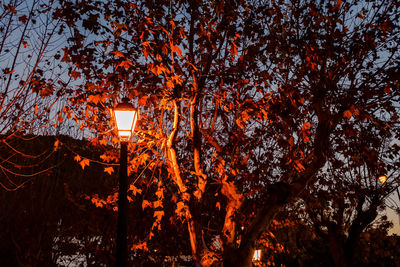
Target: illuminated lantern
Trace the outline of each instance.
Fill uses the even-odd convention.
[[[383,184],[386,182],[387,178],[385,175],[383,175],[378,178],[382,185]]]
[[[138,112],[131,103],[130,105],[128,98],[123,98],[121,103],[116,106],[112,111],[112,115],[117,127],[119,137],[121,142],[120,159],[119,184],[118,199],[117,235],[116,242],[116,266],[121,267],[127,266],[128,251],[127,246],[127,208],[128,204],[127,199],[127,192],[128,188],[127,179],[127,151],[128,143],[131,137],[138,119]]]
[[[137,109],[135,109],[133,105],[129,103],[129,99],[127,98],[123,98],[121,103],[116,106],[113,110],[113,116],[115,120],[117,127],[119,137],[121,141],[128,141],[131,137],[138,119],[138,113]]]
[[[260,261],[261,259],[261,249],[257,249],[254,251],[253,260],[254,261]]]

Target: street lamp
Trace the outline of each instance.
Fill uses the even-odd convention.
[[[378,178],[382,185],[383,184],[386,182],[387,178],[388,177],[384,175],[380,175],[382,176],[378,176],[380,177]]]
[[[256,265],[258,265],[258,264],[261,260],[261,249],[256,249],[254,252],[252,261],[255,262]]]
[[[128,142],[134,130],[138,117],[138,113],[137,109],[135,109],[133,105],[129,103],[129,99],[127,98],[123,98],[121,103],[118,104],[113,110],[113,116],[116,122],[119,137],[120,137],[121,142]]]
[[[128,98],[123,98],[121,103],[118,104],[112,111],[113,117],[116,123],[121,145],[120,156],[119,186],[117,230],[116,251],[116,267],[125,267],[127,264],[127,146],[135,127],[138,117],[138,112],[131,103],[130,105]]]

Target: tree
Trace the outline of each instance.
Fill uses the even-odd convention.
[[[398,253],[396,253],[400,239],[399,235],[388,235],[388,224],[379,224],[379,227],[372,227],[362,234],[360,242],[362,245],[361,250],[357,252],[357,257],[359,262],[361,262],[365,266],[396,266],[399,259]]]
[[[362,264],[356,261],[356,253],[359,249],[360,242],[362,233],[378,218],[378,212],[384,210],[386,199],[399,188],[399,155],[396,144],[392,147],[393,140],[387,139],[392,137],[391,131],[375,133],[373,127],[364,128],[365,124],[355,121],[345,125],[343,134],[347,137],[338,142],[346,142],[347,149],[330,159],[325,170],[320,172],[318,182],[312,185],[304,196],[306,210],[312,224],[315,228],[316,233],[329,245],[331,254],[336,266],[352,266]],[[388,179],[383,182],[379,181],[378,177],[384,174],[388,174]]]
[[[57,51],[64,37],[60,35],[61,25],[60,21],[53,19],[52,14],[55,5],[54,1],[34,0],[30,1],[16,0],[3,1],[0,10],[0,66],[1,70],[0,77],[0,139],[12,154],[7,159],[3,153],[0,157],[0,184],[2,190],[16,190],[21,188],[38,174],[47,171],[43,169],[32,172],[32,164],[40,165],[45,155],[51,155],[53,147],[41,154],[30,151],[26,155],[11,145],[10,140],[19,137],[24,141],[24,135],[35,134],[53,134],[60,131],[58,126],[64,121],[61,112],[64,98],[70,78],[65,72],[65,64],[61,63],[60,55]],[[16,173],[18,178],[13,179]]]
[[[315,234],[315,232],[311,225],[301,220],[297,217],[298,213],[288,210],[284,210],[279,213],[276,219],[274,219],[269,228],[269,232],[264,233],[259,240],[258,247],[262,252],[261,262],[258,262],[259,266],[333,266],[333,262],[329,256],[329,249],[326,242]]]
[[[345,141],[350,134],[342,135],[348,122],[359,121],[364,128],[373,127],[372,136],[386,130],[398,141],[398,108],[395,103],[399,100],[399,1],[267,1],[226,1],[218,3],[213,1],[90,1],[79,2],[62,0],[56,17],[62,19],[74,34],[64,51],[64,59],[75,64],[74,75],[81,75],[85,82],[76,88],[71,107],[81,116],[83,127],[97,133],[98,139],[117,143],[111,132],[106,109],[111,107],[123,96],[131,97],[141,112],[137,141],[130,146],[131,157],[130,168],[132,174],[141,166],[153,171],[160,167],[168,170],[167,178],[154,176],[152,182],[165,184],[175,197],[159,199],[161,204],[154,206],[154,224],[145,240],[148,245],[157,226],[165,222],[167,202],[172,202],[176,216],[170,219],[171,224],[181,219],[186,223],[193,259],[205,266],[220,261],[229,266],[250,266],[255,243],[281,209],[296,200],[307,187],[317,182],[318,174],[327,167],[328,159],[347,150]],[[374,170],[386,171],[386,166],[378,166]],[[398,152],[398,147],[393,143],[391,148]]]

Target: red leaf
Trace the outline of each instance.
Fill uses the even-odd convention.
[[[27,16],[25,15],[21,16],[17,19],[23,23],[26,23],[27,19]]]
[[[384,89],[384,92],[389,95],[391,94],[391,85],[389,84],[387,84]]]
[[[77,71],[71,71],[70,75],[71,75],[75,80],[81,77],[81,73]]]
[[[4,71],[5,74],[11,74],[15,72],[15,70],[9,70],[7,67]]]
[[[10,10],[14,15],[15,13],[16,15],[17,11],[15,6],[7,5],[9,6],[4,6],[5,8]]]

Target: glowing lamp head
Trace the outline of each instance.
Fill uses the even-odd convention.
[[[118,132],[119,137],[121,141],[128,141],[131,137],[138,119],[138,113],[137,109],[135,109],[133,105],[129,103],[129,99],[127,98],[123,98],[121,103],[116,106],[113,110],[113,116],[115,120]]]
[[[385,175],[383,175],[378,178],[382,185],[383,184],[386,182],[387,178]]]
[[[261,249],[256,249],[254,252],[253,257],[253,261],[256,262],[260,261],[261,259]]]

